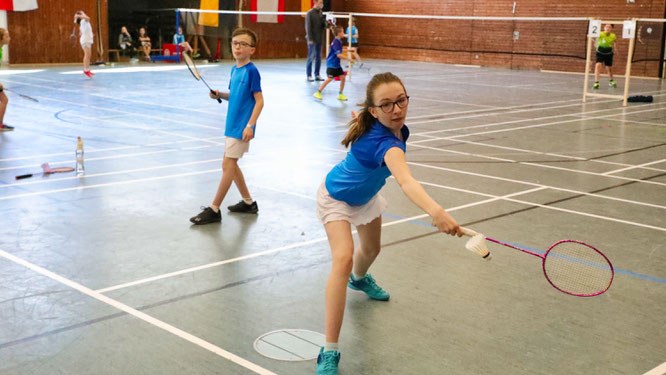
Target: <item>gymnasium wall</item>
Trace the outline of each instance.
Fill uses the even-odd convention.
[[[397,19],[359,17],[357,24],[359,29],[361,56],[397,59],[518,68],[558,70],[580,72],[584,71],[587,24],[579,22],[560,22],[556,23],[499,21],[445,21]],[[592,17],[617,19],[642,18],[664,18],[666,10],[666,0],[637,0],[631,5],[625,0],[606,0],[602,2],[573,0],[516,0],[516,8],[513,14],[514,0],[425,0],[421,1],[401,0],[347,0],[336,10],[348,12],[437,15],[531,17]],[[653,28],[648,36],[643,29],[641,43],[637,43],[634,60],[644,57],[659,57],[662,46],[664,27],[660,24]],[[616,28],[619,51],[615,56],[616,73],[623,74],[628,48],[628,40],[622,40],[619,24]],[[632,75],[657,77],[659,72],[659,62],[642,61],[632,65]],[[557,51],[558,57],[530,55],[533,51]],[[549,33],[549,27],[553,27],[564,33]],[[518,39],[514,41],[514,31],[519,32]],[[493,53],[497,51],[514,53]],[[475,52],[455,52],[462,50]]]
[[[91,61],[107,60],[106,53],[100,58],[98,54],[98,26],[101,21],[102,41],[106,52],[108,43],[107,0],[43,0],[38,2],[39,9],[25,12],[8,12],[8,27],[11,36],[10,47],[10,64],[65,63],[82,62],[83,52],[80,46],[78,37],[70,38],[74,25],[73,18],[76,11],[83,10],[91,19],[95,41],[93,48]],[[98,1],[101,9],[101,20],[98,19],[97,6]]]

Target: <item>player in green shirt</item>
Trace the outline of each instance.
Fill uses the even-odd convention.
[[[14,130],[14,127],[4,124],[4,116],[8,103],[8,99],[5,93],[2,84],[0,84],[0,132],[9,131]],[[10,38],[9,31],[3,28],[0,28],[0,65],[2,61],[2,46],[9,44]]]
[[[602,64],[605,65],[608,74],[610,78],[609,86],[616,87],[616,84],[613,78],[612,68],[616,42],[616,35],[612,32],[613,24],[606,24],[597,41],[596,61],[595,70],[595,82],[593,88],[598,90],[599,86],[599,81],[600,71]]]

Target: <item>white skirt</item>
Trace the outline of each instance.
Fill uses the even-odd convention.
[[[346,221],[356,226],[364,225],[369,223],[381,215],[386,209],[388,205],[386,201],[378,192],[370,201],[363,205],[357,206],[352,206],[344,202],[331,197],[325,186],[325,180],[318,189],[317,194],[317,214],[320,221],[324,224],[333,221]]]

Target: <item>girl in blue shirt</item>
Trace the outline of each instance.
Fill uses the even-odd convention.
[[[428,195],[411,173],[405,159],[406,141],[410,133],[405,123],[409,98],[400,79],[391,73],[382,73],[374,76],[367,85],[366,99],[360,112],[350,123],[350,129],[341,144],[351,148],[345,159],[329,172],[317,193],[317,214],[325,228],[331,248],[333,262],[326,288],[326,343],[317,360],[317,374],[336,374],[340,355],[337,344],[344,314],[347,287],[365,292],[371,299],[385,301],[389,299],[389,294],[376,284],[368,270],[380,252],[381,216],[387,206],[386,200],[378,192],[392,174],[408,198],[432,217],[433,223],[441,232],[459,236],[463,234],[456,220]],[[355,251],[351,225],[355,225],[361,242]]]

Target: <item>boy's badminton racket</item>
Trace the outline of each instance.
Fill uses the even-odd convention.
[[[192,59],[187,53],[183,53],[182,55],[185,62],[189,70],[196,80],[201,81],[203,82],[210,91],[212,93],[216,95],[216,92],[213,90],[211,88],[207,83],[201,76]],[[217,98],[218,103],[222,103],[222,100],[219,98]]]
[[[15,91],[11,89],[5,88],[3,88],[4,91],[8,91],[13,93],[25,99],[35,102],[39,102],[38,100],[27,95],[22,94]]]
[[[466,228],[461,228],[465,234],[472,237],[466,244],[466,248],[481,255],[485,253],[489,254],[485,241],[486,240],[505,246],[542,258],[542,269],[547,280],[554,288],[564,293],[580,297],[589,297],[599,295],[607,291],[612,283],[614,275],[614,269],[610,261],[602,252],[590,245],[580,241],[572,240],[561,240],[552,245],[543,254],[490,238]]]
[[[62,167],[52,168],[47,164],[49,163],[45,163],[41,165],[41,166],[43,170],[42,172],[34,174],[27,174],[15,176],[15,180],[27,178],[37,175],[46,175],[56,173],[69,172],[74,171],[74,167]]]

